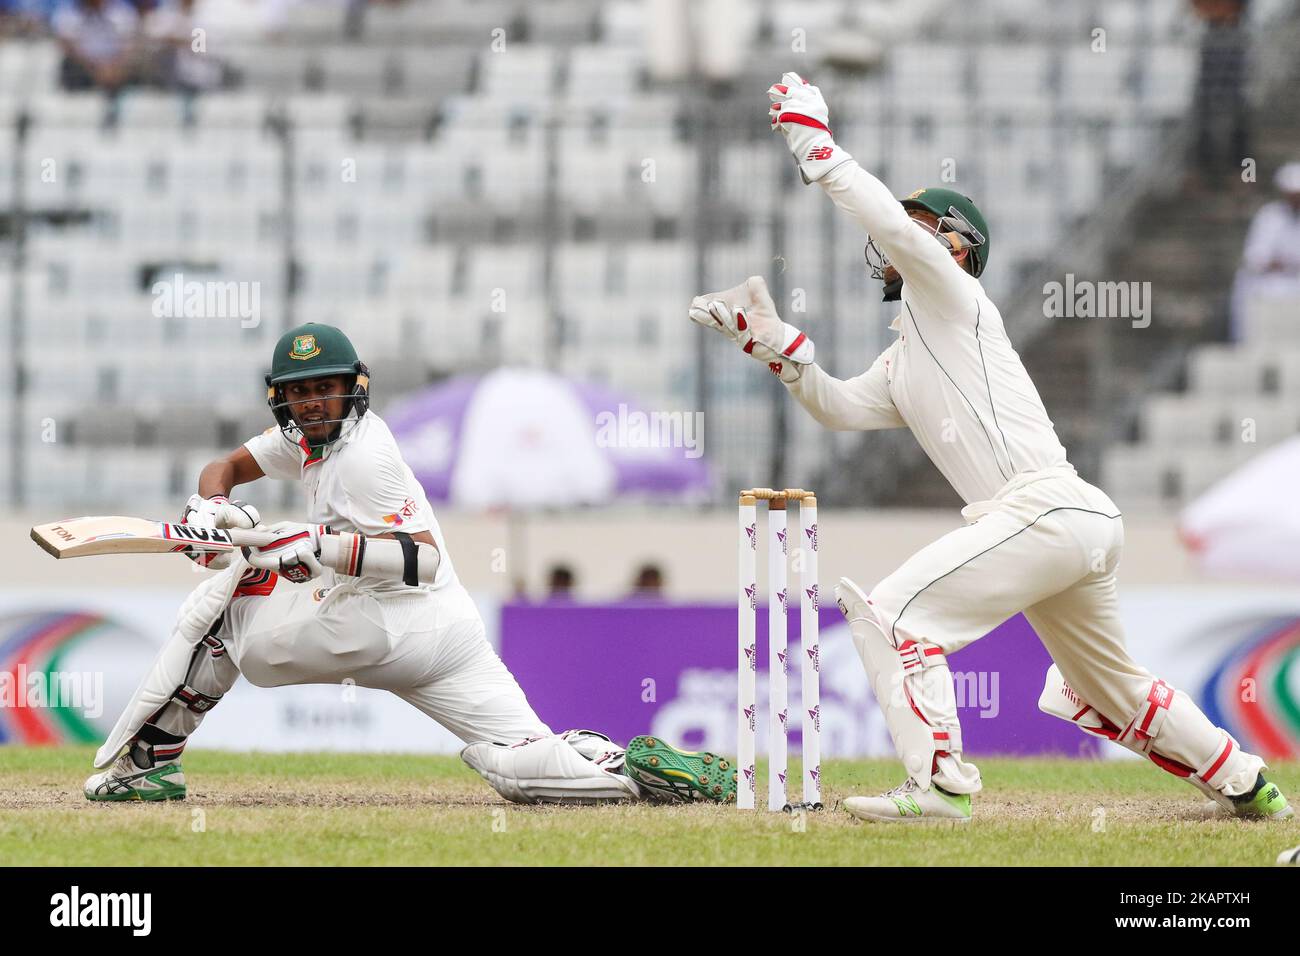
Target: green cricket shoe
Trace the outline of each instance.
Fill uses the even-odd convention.
[[[87,800],[115,802],[140,800],[146,801],[184,800],[187,793],[185,777],[179,760],[165,762],[143,768],[137,765],[128,749],[107,769],[91,776],[85,781],[84,792]]]
[[[1232,798],[1234,815],[1241,818],[1265,820],[1284,820],[1294,816],[1294,811],[1276,784],[1266,781],[1261,774],[1258,778],[1255,788],[1250,794]]]
[[[909,777],[903,784],[879,796],[847,798],[844,802],[845,810],[856,818],[873,822],[898,823],[937,823],[965,824],[971,822],[972,802],[970,794],[952,794],[933,786],[925,790],[920,789],[915,780]]]
[[[624,772],[629,778],[648,790],[651,797],[663,800],[686,802],[693,800],[708,800],[720,803],[735,802],[737,787],[737,773],[734,764],[726,758],[712,753],[681,750],[654,736],[644,735],[633,738],[628,744],[625,755]]]

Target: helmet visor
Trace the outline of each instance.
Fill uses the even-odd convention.
[[[933,234],[938,242],[954,252],[983,245],[986,241],[985,237],[955,206],[950,206],[946,215],[939,217],[933,225],[925,221],[914,219],[915,223]],[[888,256],[879,246],[873,237],[869,237],[864,252],[869,273],[873,279],[884,279],[885,271],[893,265]]]

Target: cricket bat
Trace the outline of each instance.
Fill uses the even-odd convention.
[[[267,530],[214,529],[126,516],[86,516],[66,519],[33,527],[30,536],[44,550],[57,559],[107,554],[177,553],[187,551],[229,551],[245,547],[261,547],[274,543],[280,535]],[[433,581],[440,559],[437,548],[426,543],[370,538],[364,535],[344,532],[324,534],[320,540],[322,564],[342,574],[358,576],[363,573],[399,579],[412,586]]]

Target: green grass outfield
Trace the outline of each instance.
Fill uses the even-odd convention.
[[[889,761],[834,761],[825,768],[830,810],[791,816],[709,805],[669,806],[644,804],[596,807],[521,807],[507,804],[456,757],[335,754],[249,755],[194,751],[183,760],[191,788],[188,801],[165,804],[99,804],[86,801],[79,790],[92,762],[90,748],[0,748],[0,865],[194,865],[449,865],[720,865],[1271,865],[1280,851],[1300,842],[1300,822],[1272,824],[1202,818],[1200,794],[1147,763],[1001,759],[980,761],[986,789],[976,798],[974,819],[968,827],[864,824],[833,806],[847,794],[879,792],[899,782],[896,765]],[[1293,800],[1300,791],[1300,763],[1292,762],[1270,772]]]

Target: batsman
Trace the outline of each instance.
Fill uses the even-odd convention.
[[[263,477],[302,483],[310,521],[274,523],[272,543],[234,553],[192,552],[190,558],[214,571],[186,599],[165,645],[96,757],[97,772],[83,786],[87,799],[103,801],[182,799],[188,788],[180,757],[199,725],[242,675],[258,687],[347,683],[392,691],[464,741],[461,757],[509,801],[591,803],[626,800],[734,800],[736,770],[721,756],[677,750],[656,737],[635,737],[624,750],[602,734],[580,729],[556,734],[535,714],[518,683],[486,639],[483,620],[457,576],[437,519],[385,423],[370,408],[370,374],[343,331],[329,325],[308,323],[284,333],[275,347],[265,395],[276,424],[204,469],[183,514],[183,523],[204,528],[262,528],[256,508],[229,497],[234,488]],[[397,539],[404,555],[400,574],[379,574],[364,562],[367,539]],[[321,566],[321,538],[332,530],[363,536],[345,569]]]
[[[972,200],[948,188],[923,188],[899,200],[834,140],[827,106],[819,89],[791,72],[769,89],[771,124],[792,152],[805,184],[815,184],[867,234],[866,256],[872,276],[884,282],[884,301],[899,303],[892,343],[856,378],[837,380],[815,363],[813,341],[782,321],[762,279],[754,276],[731,290],[698,296],[690,307],[691,320],[724,333],[778,376],[793,397],[823,426],[840,431],[907,427],[965,504],[965,524],[922,549],[868,592],[846,577],[839,580],[836,596],[907,775],[901,785],[879,796],[853,796],[844,802],[849,813],[863,820],[884,822],[969,821],[982,777],[964,753],[948,657],[1022,611],[1053,658],[1038,705],[1044,711],[1147,757],[1162,770],[1184,779],[1212,800],[1220,813],[1276,820],[1293,815],[1283,793],[1264,777],[1265,763],[1208,720],[1191,697],[1152,674],[1130,657],[1118,613],[1115,575],[1125,540],[1121,512],[1106,494],[1078,476],[980,278],[989,262],[991,231]]]

